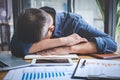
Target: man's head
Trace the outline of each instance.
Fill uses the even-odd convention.
[[[55,27],[55,20],[56,10],[54,8],[46,6],[38,8],[41,9],[45,11],[52,16],[52,17],[54,21],[53,25],[54,24]]]
[[[37,9],[31,8],[30,9],[26,9],[25,12],[20,15],[18,19],[17,28],[18,35],[19,39],[23,41],[24,42],[32,43],[37,42],[43,39],[47,36],[48,36],[48,32],[50,28],[51,25],[51,28],[53,24],[53,20],[52,20],[50,15],[41,9]]]

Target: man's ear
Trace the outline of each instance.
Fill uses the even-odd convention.
[[[48,28],[48,31],[46,37],[43,39],[50,39],[54,30],[54,26],[52,26]]]
[[[54,26],[50,26],[52,27],[49,27],[48,31],[53,32],[54,30]]]

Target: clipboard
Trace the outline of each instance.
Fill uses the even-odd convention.
[[[95,59],[80,59],[78,62],[78,63],[73,73],[71,78],[78,79],[90,79],[94,80],[92,79],[105,80],[120,80],[120,74],[119,76],[120,72],[120,61],[116,60],[109,60]]]

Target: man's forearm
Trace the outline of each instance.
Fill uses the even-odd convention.
[[[67,40],[64,38],[57,38],[53,39],[46,39],[33,44],[30,49],[29,52],[30,53],[36,53],[36,52],[48,49],[60,46],[63,46],[67,44]]]
[[[29,52],[30,53],[34,53],[44,50],[56,47],[65,46],[69,46],[77,44],[83,42],[87,42],[87,39],[81,37],[77,34],[73,33],[75,34],[72,34],[66,37],[56,38],[52,39],[48,39],[42,40],[38,42],[33,44],[30,49]]]
[[[92,53],[96,53],[97,51],[96,44],[92,42],[85,42],[87,43],[82,43],[72,46],[71,45],[70,51],[71,49],[71,53],[85,54]]]

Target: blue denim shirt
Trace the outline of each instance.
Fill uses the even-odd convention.
[[[74,33],[76,33],[82,37],[86,38],[89,41],[95,42],[97,46],[97,49],[98,53],[108,53],[115,52],[117,48],[117,44],[116,43],[109,35],[99,30],[98,30],[92,26],[87,23],[80,15],[74,13],[70,13],[62,12],[61,13],[57,13],[56,16],[55,25],[55,29],[52,35],[52,38],[57,38],[70,35]],[[30,47],[32,46],[32,43],[24,43],[18,40],[17,37],[13,36],[11,43],[11,50],[14,55],[20,55],[18,56],[25,54],[23,55],[29,54],[28,52]]]

